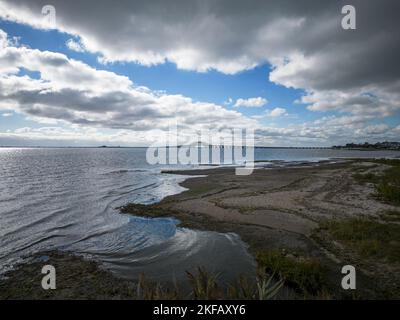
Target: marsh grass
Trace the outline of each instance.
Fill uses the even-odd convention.
[[[387,222],[400,222],[400,211],[388,210],[390,211],[385,211],[384,213],[380,214],[380,219]]]
[[[204,268],[198,267],[197,274],[186,271],[190,283],[193,297],[196,300],[207,300],[212,299],[212,300],[220,298],[223,294],[222,290],[219,288],[217,280],[220,274],[208,273]]]
[[[396,159],[375,159],[370,162],[392,166],[383,172],[383,174],[379,175],[371,173],[362,174],[360,173],[353,174],[353,178],[357,181],[362,184],[368,183],[372,183],[375,185],[376,195],[380,200],[396,205],[400,205],[400,160]]]
[[[380,160],[376,160],[377,163],[381,163],[392,166],[384,172],[381,180],[376,185],[376,189],[379,196],[385,201],[389,202],[393,204],[400,205],[400,160],[396,159],[382,159]]]
[[[176,284],[165,286],[159,283],[147,280],[144,275],[141,275],[138,281],[135,296],[136,299],[143,300],[171,300],[184,299],[205,300],[236,299],[255,300],[265,300],[274,299],[283,285],[283,280],[266,274],[258,275],[255,280],[241,275],[236,282],[226,286],[222,286],[219,280],[220,274],[209,272],[204,268],[198,267],[196,272],[186,272],[189,283],[189,287],[184,289]]]
[[[257,208],[256,206],[252,206],[242,207],[242,206],[238,208],[238,211],[242,214],[250,214],[254,211],[258,209]]]
[[[327,292],[328,285],[327,284],[327,270],[318,261],[312,260],[300,260],[289,257],[279,251],[265,251],[263,252],[258,252],[257,256],[257,260],[260,266],[263,267],[268,274],[274,274],[278,275],[282,278],[285,285],[306,296],[321,296],[322,293]]]
[[[379,178],[376,174],[370,173],[366,173],[364,174],[360,173],[356,173],[351,176],[359,183],[362,184],[371,183],[375,183],[379,182]]]
[[[181,298],[181,291],[175,282],[173,288],[169,287],[165,287],[160,283],[155,282],[147,280],[144,274],[140,274],[139,278],[136,286],[135,299],[140,300],[176,300]]]
[[[362,258],[378,258],[386,260],[388,262],[400,262],[400,225],[392,223],[383,223],[371,219],[361,218],[352,218],[353,219],[327,221],[320,226],[326,230],[332,235],[334,239],[338,240],[357,252]]]
[[[384,201],[385,201],[392,204],[399,205],[400,205],[400,180],[398,181],[394,181],[393,177],[388,179],[384,179],[383,181],[376,185],[376,189],[378,197]]]

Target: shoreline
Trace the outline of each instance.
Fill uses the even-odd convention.
[[[259,255],[264,252],[283,252],[283,257],[300,261],[316,261],[328,269],[327,276],[332,298],[348,297],[348,293],[344,292],[340,286],[341,275],[340,268],[348,262],[360,262],[352,253],[342,248],[341,244],[332,240],[321,227],[326,221],[357,218],[366,219],[378,219],[383,211],[398,210],[395,206],[378,201],[372,197],[373,185],[358,185],[351,176],[355,172],[382,172],[388,166],[374,164],[371,159],[348,159],[340,162],[324,161],[295,166],[266,168],[260,168],[247,177],[235,176],[233,167],[224,167],[195,170],[169,170],[162,173],[192,176],[179,184],[187,190],[182,193],[167,197],[158,203],[151,205],[129,204],[121,208],[122,213],[153,218],[162,217],[173,217],[180,221],[179,227],[225,233],[234,232],[249,246],[250,253],[260,262]],[[361,298],[380,298],[388,293],[384,292],[391,289],[382,288],[383,293],[375,291],[374,287],[383,279],[387,282],[384,274],[373,274],[379,266],[362,264],[361,271],[358,276],[364,287],[359,294]]]
[[[397,210],[397,207],[378,201],[372,197],[373,189],[372,185],[362,185],[355,182],[353,176],[354,172],[382,172],[389,167],[384,164],[378,165],[367,159],[362,159],[336,163],[311,163],[312,165],[265,168],[256,169],[251,176],[235,176],[234,167],[224,167],[189,170],[166,171],[162,173],[191,176],[178,184],[188,190],[164,198],[159,202],[150,205],[130,204],[119,208],[121,213],[153,218],[169,217],[180,220],[178,227],[226,233],[231,232],[236,233],[248,245],[249,251],[256,259],[258,264],[270,272],[281,272],[288,274],[285,286],[298,292],[294,298],[319,299],[366,299],[399,298],[398,293],[391,283],[400,284],[398,264],[385,266],[378,262],[370,264],[368,260],[363,260],[330,236],[321,226],[331,220],[355,218],[379,219],[381,212],[388,210]],[[83,296],[98,299],[115,297],[121,299],[134,297],[132,290],[132,282],[128,283],[103,269],[97,263],[66,253],[52,252],[45,253],[63,268],[72,262],[76,267],[78,274],[91,279],[91,288],[83,291]],[[341,276],[340,269],[343,264],[355,264],[359,269],[357,280],[360,288],[355,296],[343,291],[340,286]],[[11,297],[15,294],[8,286],[15,281],[30,281],[34,262],[20,265],[17,269],[8,273],[9,280],[0,281],[0,288]],[[112,290],[105,295],[101,295],[104,283],[111,283]],[[70,279],[70,288],[79,287],[80,282]],[[305,275],[303,280],[298,278],[299,269]],[[384,273],[391,269],[394,280]],[[82,292],[77,289],[75,297],[82,298]],[[70,294],[67,298],[74,298],[73,288]],[[91,272],[95,274],[94,278],[90,276]]]

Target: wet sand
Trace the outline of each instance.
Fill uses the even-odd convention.
[[[179,219],[182,227],[210,230],[236,232],[245,239],[256,240],[259,236],[264,240],[254,248],[266,248],[279,246],[282,241],[288,246],[307,248],[307,242],[321,221],[351,217],[379,217],[379,213],[386,210],[393,210],[397,208],[377,201],[371,196],[374,187],[367,185],[358,185],[351,176],[356,170],[381,171],[385,169],[384,165],[378,166],[368,162],[354,162],[350,163],[312,165],[288,168],[258,169],[250,176],[236,176],[233,168],[221,168],[206,170],[167,171],[168,174],[201,175],[201,177],[193,177],[180,184],[188,190],[180,194],[167,197],[157,204],[148,206],[136,204],[131,204],[121,208],[122,212],[141,216],[158,217],[173,216]],[[268,239],[277,236],[275,242]]]

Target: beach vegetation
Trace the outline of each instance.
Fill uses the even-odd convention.
[[[276,275],[283,279],[284,285],[295,290],[295,291],[308,297],[313,296],[320,296],[322,293],[327,291],[328,285],[326,268],[317,261],[312,259],[300,259],[288,256],[284,253],[277,250],[273,250],[271,251],[266,251],[258,252],[256,258],[260,267],[264,268],[266,273]]]
[[[400,225],[395,223],[383,223],[372,219],[362,218],[349,218],[351,219],[339,220],[332,220],[321,224],[321,227],[329,232],[335,240],[337,240],[356,252],[361,258],[368,258],[381,259],[382,263],[383,261],[400,263]]]
[[[376,174],[372,173],[356,173],[351,176],[360,184],[372,183],[376,183],[379,181],[379,177]]]
[[[376,193],[375,192],[375,196],[382,201],[392,204],[396,205],[400,205],[400,159],[375,159],[370,162],[391,166],[382,173],[383,174],[365,173],[366,174],[358,173],[354,174],[353,176],[360,184],[370,183],[374,184]]]
[[[392,210],[387,210],[380,214],[380,219],[387,222],[400,222],[400,211]]]
[[[232,299],[235,300],[239,299],[252,300],[265,300],[274,299],[279,292],[283,285],[283,280],[266,274],[260,275],[255,279],[243,275],[239,277],[237,281],[231,284],[226,285],[222,285],[220,279],[220,274],[211,272],[202,267],[198,267],[195,272],[186,272],[189,286],[179,286],[176,282],[172,285],[162,285],[161,283],[152,281],[147,279],[142,274],[137,284],[135,299],[146,300],[162,300],[166,299],[170,300],[183,299],[206,300]]]

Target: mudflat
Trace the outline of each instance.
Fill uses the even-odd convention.
[[[130,204],[122,208],[121,212],[154,217],[173,215],[181,221],[181,226],[201,229],[238,232],[244,238],[257,236],[252,232],[246,233],[242,229],[262,230],[262,238],[277,231],[281,238],[293,238],[293,246],[302,245],[302,239],[308,239],[318,227],[320,222],[332,219],[359,217],[379,217],[382,211],[397,210],[395,206],[379,202],[371,196],[374,186],[357,184],[352,177],[353,173],[360,170],[369,171],[383,171],[386,166],[378,166],[368,162],[348,162],[337,164],[325,164],[286,168],[258,169],[250,176],[237,176],[232,168],[223,168],[200,170],[168,171],[164,173],[191,175],[192,177],[180,184],[188,190],[180,194],[167,197],[159,203],[151,205]],[[266,240],[256,248],[273,247],[280,245]]]
[[[375,186],[370,183],[360,183],[353,177],[356,173],[380,175],[388,169],[388,165],[366,160],[356,161],[341,161],[337,163],[320,163],[281,168],[258,168],[249,176],[236,176],[233,168],[218,168],[202,170],[168,171],[164,173],[190,175],[194,176],[180,184],[188,190],[180,194],[168,197],[159,203],[147,206],[132,203],[120,209],[124,213],[152,217],[161,217],[172,216],[180,220],[182,227],[236,233],[248,244],[251,251],[256,257],[259,253],[273,251],[283,252],[283,256],[299,261],[310,260],[316,261],[327,269],[327,278],[334,292],[333,296],[348,295],[341,289],[341,269],[343,265],[352,264],[358,269],[359,297],[384,298],[397,297],[400,291],[399,266],[398,261],[388,263],[385,259],[360,257],[351,246],[347,246],[333,237],[323,227],[331,221],[352,221],[356,219],[372,221],[384,226],[388,223],[382,219],[384,212],[397,212],[398,206],[381,201],[375,197]],[[392,243],[399,249],[397,241],[392,238]]]

